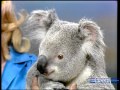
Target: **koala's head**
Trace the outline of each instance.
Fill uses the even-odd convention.
[[[104,45],[102,33],[99,26],[94,22],[90,20],[86,19],[81,19],[79,23],[66,22],[62,21],[56,21],[51,27],[47,33],[45,38],[41,43],[39,49],[39,57],[37,66],[38,70],[48,78],[56,81],[61,81],[66,82],[71,80],[78,76],[82,71],[86,65],[87,64],[87,60],[91,58],[88,58],[88,55],[92,57],[93,59],[94,55],[99,56],[100,54],[103,50]]]
[[[31,42],[31,46],[30,53],[36,53],[34,54],[38,55],[39,50],[38,52],[39,45],[42,40],[45,36],[47,32],[50,27],[54,22],[54,21],[59,18],[57,16],[54,9],[50,9],[52,10],[35,10],[30,13],[28,18],[25,23],[22,27],[22,30],[25,30],[21,32],[24,34],[22,35],[29,38]]]

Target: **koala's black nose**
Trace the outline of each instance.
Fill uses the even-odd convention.
[[[37,70],[42,74],[45,72],[45,68],[47,64],[47,60],[46,56],[42,55],[41,54],[38,58],[37,66]]]

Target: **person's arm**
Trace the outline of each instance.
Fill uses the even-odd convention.
[[[2,62],[1,63],[2,65],[1,70],[1,75],[3,73],[4,67],[6,63],[6,62],[3,57],[2,52],[1,55]]]

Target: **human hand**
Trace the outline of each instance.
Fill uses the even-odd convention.
[[[38,83],[38,77],[34,77],[32,80],[32,90],[40,90]]]
[[[72,84],[68,87],[69,89],[70,90],[77,90],[77,85],[78,84],[74,83]]]

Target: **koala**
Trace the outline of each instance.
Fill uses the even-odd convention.
[[[108,77],[105,70],[105,63],[104,58],[105,46],[106,46],[103,40],[103,35],[102,31],[98,25],[93,21],[89,19],[83,18],[78,23],[63,21],[57,18],[54,22],[49,28],[48,32],[47,32],[45,37],[40,44],[39,49],[38,59],[35,63],[30,69],[27,74],[27,80],[26,89],[31,89],[32,79],[32,78],[37,76],[40,89],[40,90],[49,89],[53,90],[56,89],[68,89],[68,88],[72,83],[76,83],[77,85],[77,89],[86,89],[90,90],[97,89],[103,89],[101,90],[108,89],[115,89],[113,85],[110,83],[92,83],[90,82],[90,78],[108,78]]]
[[[38,50],[40,42],[42,41],[45,36],[47,31],[48,31],[49,28],[56,19],[58,18],[56,14],[54,9],[50,9],[52,10],[34,10],[29,14],[27,19],[24,23],[21,28],[22,28],[22,30],[23,36],[24,36],[30,39],[31,45],[31,47],[29,51],[30,53],[34,53],[34,54],[38,55],[39,50]]]

